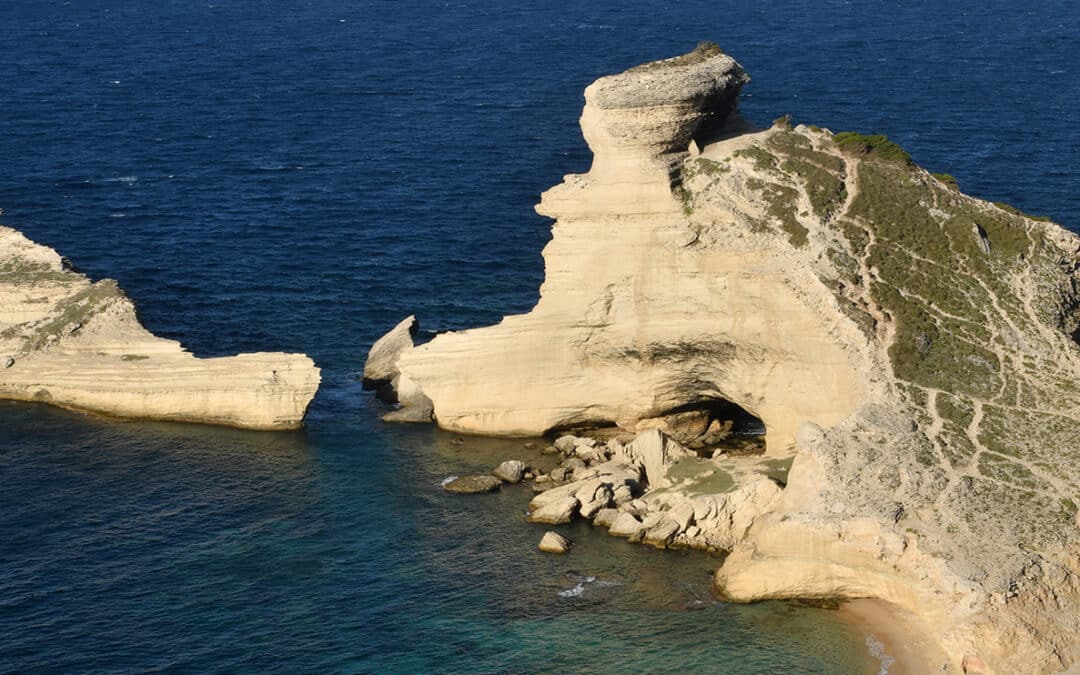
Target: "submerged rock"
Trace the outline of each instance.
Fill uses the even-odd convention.
[[[447,483],[443,487],[447,491],[458,494],[477,494],[490,492],[499,488],[502,482],[496,477],[489,475],[471,475],[457,478]]]

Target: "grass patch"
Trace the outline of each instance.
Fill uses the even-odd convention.
[[[1005,202],[994,202],[994,205],[1000,209],[1008,213],[1032,220],[1043,222],[1052,222],[1051,218],[1047,216],[1039,216],[1028,214]]]
[[[69,334],[80,328],[94,316],[103,310],[122,295],[115,281],[106,279],[95,283],[66,298],[56,305],[56,312],[32,327],[32,331],[23,344],[23,352],[35,351],[54,340]]]
[[[862,155],[870,155],[885,161],[894,162],[909,166],[913,164],[910,155],[898,145],[890,140],[884,135],[879,134],[873,135],[866,135],[855,132],[842,132],[834,135],[833,139],[841,150],[849,154]]]
[[[932,176],[947,187],[954,190],[959,190],[958,182],[956,178],[950,174],[946,173],[931,173]]]
[[[724,55],[724,51],[713,41],[701,41],[691,52],[667,59],[645,63],[627,70],[626,72],[646,72],[670,68],[690,66],[698,64],[717,56]]]

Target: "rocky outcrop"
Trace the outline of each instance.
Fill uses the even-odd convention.
[[[446,491],[458,494],[480,494],[494,491],[498,489],[502,482],[498,477],[487,475],[472,475],[468,476],[455,477],[447,481],[443,486]]]
[[[548,531],[543,536],[538,545],[538,549],[543,552],[561,554],[568,553],[573,544],[570,540],[558,533],[553,531]]]
[[[0,226],[0,363],[0,398],[41,402],[120,417],[208,423],[267,430],[292,429],[299,427],[320,382],[320,372],[309,357],[300,354],[256,353],[230,357],[199,359],[184,350],[178,342],[155,337],[139,323],[133,304],[111,279],[92,282],[52,249],[36,244],[14,230]]]
[[[602,79],[587,89],[581,128],[595,155],[593,168],[544,193],[537,211],[557,219],[545,253],[545,280],[535,309],[490,327],[445,334],[402,353],[395,366],[425,396],[440,427],[465,432],[522,436],[588,426],[663,433],[649,441],[599,448],[612,463],[622,456],[652,489],[621,504],[617,517],[600,506],[614,533],[663,545],[687,545],[731,551],[716,576],[716,593],[741,602],[780,597],[882,598],[913,614],[944,647],[954,668],[980,663],[992,672],[1054,671],[1080,661],[1078,593],[1080,420],[1080,239],[1058,225],[964,195],[954,185],[915,166],[905,152],[884,138],[780,122],[765,131],[741,130],[734,99],[746,77],[731,57],[706,49]],[[749,469],[738,460],[673,451],[668,433],[686,434],[687,441],[730,432],[715,411],[734,406],[764,423],[768,453]],[[558,446],[568,456],[542,509],[575,518],[605,496],[582,483],[599,459],[573,439]],[[663,445],[637,457],[632,446]]]

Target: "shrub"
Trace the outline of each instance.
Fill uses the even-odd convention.
[[[834,135],[834,140],[843,151],[850,154],[857,154],[870,155],[886,161],[891,161],[909,165],[913,164],[910,155],[899,146],[891,141],[884,135],[879,134],[873,135],[866,135],[854,132],[842,132]]]

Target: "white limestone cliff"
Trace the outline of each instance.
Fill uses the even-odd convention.
[[[715,577],[717,594],[739,602],[773,598],[880,598],[909,613],[936,639],[955,669],[970,672],[1047,672],[1080,662],[1080,519],[1078,515],[1080,439],[1080,239],[1053,223],[963,195],[948,179],[927,174],[884,137],[840,134],[779,120],[770,130],[752,131],[737,117],[736,98],[747,77],[735,61],[711,47],[600,79],[588,88],[581,127],[595,157],[592,169],[545,192],[537,211],[557,219],[544,254],[545,280],[535,309],[488,327],[439,335],[429,343],[401,349],[394,365],[410,394],[443,429],[491,435],[540,435],[564,429],[613,426],[632,432],[665,425],[686,412],[705,415],[733,402],[766,425],[767,458],[794,458],[780,493],[753,471],[742,473],[744,484],[702,497],[703,487],[658,475],[664,491],[642,497],[665,540],[731,551]],[[669,514],[695,501],[712,516],[689,537],[671,539]],[[590,486],[576,486],[561,502],[543,503],[540,518],[570,518]],[[639,531],[626,513],[619,515],[619,530]]]
[[[319,370],[309,357],[300,354],[256,353],[228,357],[200,359],[185,351],[178,342],[156,337],[140,325],[133,305],[111,279],[94,282],[71,268],[56,251],[32,242],[15,230],[0,226],[0,398],[39,402],[119,417],[206,423],[265,430],[293,429],[299,427],[320,382]]]

